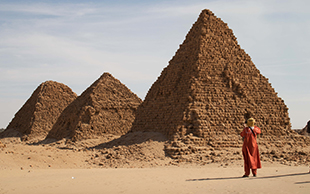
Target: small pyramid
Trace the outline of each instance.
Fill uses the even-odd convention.
[[[261,127],[264,136],[272,135],[277,137],[291,132],[290,120],[288,114],[288,109],[283,100],[277,96],[277,94],[268,81],[255,66],[251,60],[250,56],[239,46],[237,40],[232,31],[221,19],[216,17],[210,10],[203,10],[198,19],[193,25],[186,38],[172,59],[148,92],[146,98],[137,111],[136,119],[133,124],[132,131],[155,131],[160,132],[171,138],[176,136],[180,137],[191,134],[197,137],[204,138],[208,142],[213,141],[215,137],[223,137],[229,135],[237,135],[239,130],[243,130],[243,124],[248,117],[255,117],[257,126]]]
[[[0,133],[2,137],[15,136],[22,136],[27,139],[34,137],[45,137],[52,128],[61,113],[77,96],[69,87],[61,83],[53,81],[46,81],[38,86],[31,96],[22,107],[15,115],[15,116],[9,124],[4,132]]]
[[[97,136],[101,136],[105,134],[123,135],[129,131],[135,118],[135,113],[137,108],[140,104],[142,102],[140,98],[129,90],[125,85],[108,73],[105,73],[88,88],[72,103],[65,109],[48,135],[47,138],[52,138],[57,139],[68,138],[74,141],[92,138]]]
[[[310,120],[309,120],[304,128],[299,131],[299,134],[307,136],[310,136]]]

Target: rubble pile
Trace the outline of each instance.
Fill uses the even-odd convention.
[[[5,148],[6,146],[7,145],[3,144],[0,140],[0,148]]]

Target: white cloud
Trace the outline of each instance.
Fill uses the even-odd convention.
[[[28,79],[34,79],[48,77],[52,75],[57,77],[68,76],[73,79],[77,79],[83,75],[92,74],[105,71],[122,73],[121,74],[123,78],[129,78],[141,80],[148,80],[149,76],[135,71],[131,71],[129,65],[136,56],[129,56],[125,53],[108,52],[107,50],[99,50],[94,48],[89,45],[69,39],[65,39],[60,37],[56,37],[44,34],[37,34],[33,35],[27,35],[19,38],[7,39],[3,41],[0,41],[0,44],[5,45],[14,45],[14,49],[10,49],[9,52],[13,52],[20,56],[16,60],[20,63],[15,65],[19,68],[14,68],[7,66],[1,69],[6,72],[0,79],[9,80],[15,80],[25,78],[25,76],[29,75]],[[147,59],[144,59],[142,55],[139,62],[147,62]],[[127,64],[122,64],[124,59],[127,60]],[[3,52],[2,57],[4,58],[7,53]],[[32,74],[35,72],[39,72],[36,74]]]
[[[82,16],[95,13],[96,11],[96,7],[91,7],[86,4],[54,4],[36,3],[32,3],[26,2],[28,3],[10,4],[1,4],[0,11],[1,12],[5,12],[15,14],[18,16],[20,14],[24,14],[28,16],[28,17],[40,15],[41,16],[52,16],[61,17],[78,16]],[[21,19],[23,18],[18,18]]]

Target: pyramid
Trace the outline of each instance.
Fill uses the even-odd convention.
[[[304,128],[300,130],[298,130],[298,133],[302,135],[309,136],[310,134],[310,120],[309,120]]]
[[[279,98],[266,77],[262,75],[252,62],[250,56],[239,46],[236,38],[228,25],[218,18],[209,10],[203,10],[198,19],[193,25],[179,49],[148,92],[146,98],[137,111],[136,118],[133,124],[132,131],[155,131],[163,133],[169,138],[181,137],[192,135],[199,138],[203,145],[216,139],[221,138],[218,142],[226,140],[231,141],[228,137],[232,135],[237,141],[237,136],[247,118],[254,117],[257,121],[256,125],[262,128],[262,136],[278,136],[290,134],[292,130],[288,113],[288,109],[283,100]]]
[[[0,133],[2,137],[13,136],[22,136],[27,139],[30,139],[34,137],[42,137],[44,138],[51,129],[61,113],[77,96],[69,87],[61,83],[53,81],[46,81],[38,86],[31,96],[22,107],[15,115],[15,116],[9,124],[4,132]]]
[[[105,73],[88,88],[73,102],[65,109],[46,138],[60,139],[65,138],[75,141],[97,137],[106,134],[123,135],[129,131],[135,118],[135,111],[142,101],[124,85],[118,80],[108,73]]]

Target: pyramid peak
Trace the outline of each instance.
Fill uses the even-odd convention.
[[[215,16],[215,15],[212,11],[208,9],[204,9],[203,11],[202,9],[200,16],[204,16],[208,15],[211,16]]]
[[[125,88],[126,86],[122,83],[116,78],[112,76],[113,75],[107,72],[104,72],[101,76],[88,87],[81,95],[81,96],[85,96],[85,95],[93,93],[96,90],[102,90],[101,92],[110,88],[111,89],[117,87],[121,87],[124,85]]]
[[[68,87],[64,84],[56,81],[51,80],[47,80],[47,81],[41,83],[40,85],[43,85],[41,86],[46,85],[60,85]]]
[[[104,72],[101,77],[109,77],[114,78],[113,75],[108,72]]]
[[[70,88],[68,86],[62,83],[56,81],[50,80],[48,80],[43,82],[37,87],[40,88],[38,87],[51,86],[56,86]]]
[[[205,10],[202,10],[197,20],[197,22],[202,21],[202,23],[205,23],[210,22],[210,19],[214,21],[215,20],[221,20],[220,18],[216,17],[216,16],[212,11],[208,9],[203,9]]]
[[[42,82],[42,84],[62,84],[56,81],[51,80],[47,80],[47,81]]]
[[[73,92],[71,88],[68,86],[62,83],[56,81],[48,80],[49,81],[42,82],[37,88],[37,89],[33,92],[38,94],[41,93],[41,95],[47,94],[50,95],[54,95],[53,93],[56,91],[60,92],[61,91],[65,93],[71,93],[77,96],[75,92]]]
[[[41,83],[38,87],[39,88],[43,88],[47,86],[57,86],[55,85],[59,86],[57,85],[61,86],[59,85],[65,85],[60,83],[59,83],[55,81],[49,80],[46,81]]]
[[[120,83],[120,81],[111,74],[107,72],[105,72],[91,85],[93,86],[97,86],[101,84],[103,84],[108,80],[113,81],[111,82],[115,82],[115,81]]]

